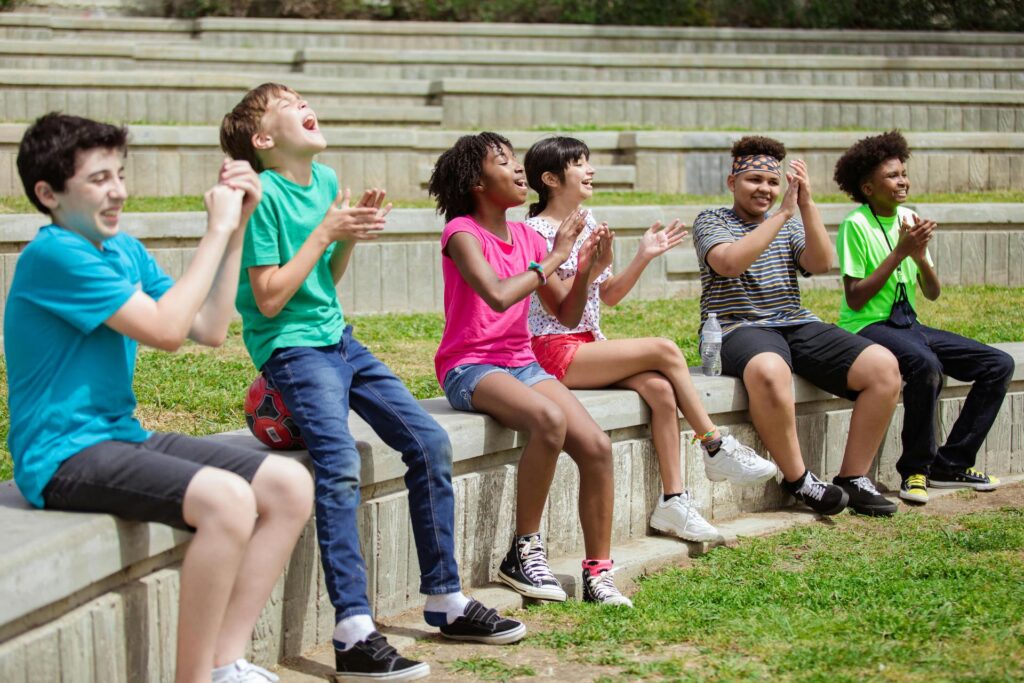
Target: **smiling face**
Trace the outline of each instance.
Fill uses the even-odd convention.
[[[80,234],[98,247],[106,240],[118,233],[120,217],[127,195],[124,179],[124,149],[94,148],[76,153],[75,174],[66,180],[63,192],[55,192],[44,180],[36,184],[36,195],[49,211],[55,224]]]
[[[728,188],[734,195],[734,211],[744,219],[756,222],[763,220],[764,216],[773,206],[781,191],[781,178],[778,174],[762,171],[747,171],[734,175],[728,176],[727,181]]]
[[[505,210],[525,203],[528,188],[524,168],[507,145],[490,148],[481,166],[479,183],[473,189],[478,202],[484,202]]]
[[[899,158],[893,157],[879,164],[861,186],[863,192],[872,208],[881,213],[889,214],[906,201],[909,195],[910,183],[906,166]]]
[[[582,156],[570,162],[563,172],[563,179],[559,180],[554,173],[545,173],[545,181],[552,189],[552,194],[557,194],[580,204],[593,196],[593,181],[595,170],[586,156]]]
[[[319,127],[316,115],[305,100],[293,91],[285,90],[271,97],[261,121],[260,131],[253,136],[253,147],[266,153],[271,150],[276,154],[290,158],[303,157],[311,158],[326,148],[326,141]]]

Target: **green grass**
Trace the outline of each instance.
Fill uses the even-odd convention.
[[[538,608],[533,613],[556,627],[532,639],[534,643],[559,651],[564,658],[610,668],[604,681],[659,680],[688,681],[1006,681],[1024,678],[1024,601],[1018,600],[1024,580],[1024,509],[1006,508],[945,518],[909,512],[884,520],[841,515],[833,524],[810,525],[770,537],[742,541],[737,548],[719,548],[696,560],[691,569],[673,568],[644,579],[633,599],[636,610],[594,609],[575,601]]]
[[[175,355],[143,348],[139,353],[135,383],[139,417],[145,427],[199,435],[237,429],[244,425],[242,406],[244,391],[256,374],[242,344],[239,324],[232,324],[226,344],[217,350],[190,345]],[[441,395],[434,374],[433,359],[443,328],[442,314],[349,316],[358,338],[395,371],[418,399]],[[947,287],[937,304],[918,297],[921,321],[990,343],[1021,340],[1024,318],[1019,289],[991,287]],[[603,313],[602,328],[610,338],[662,336],[675,340],[692,366],[698,363],[697,338],[700,305],[696,298],[653,301],[628,301]],[[9,423],[6,395],[6,365],[0,358],[0,480],[11,478],[11,460],[5,444]],[[827,321],[836,321],[841,293],[837,290],[809,290],[802,295],[806,306]]]
[[[477,680],[500,681],[505,682],[517,677],[536,676],[536,671],[528,666],[511,666],[493,658],[477,657],[458,659],[448,664],[448,668],[457,673],[472,674]]]
[[[597,206],[635,206],[704,205],[711,206],[731,203],[731,196],[726,194],[710,195],[621,191],[607,191],[596,194],[593,204]],[[914,195],[910,204],[927,203],[1024,203],[1024,191],[1020,190],[952,193],[924,193]],[[202,196],[141,197],[128,198],[125,208],[125,212],[144,212],[155,213],[204,211]],[[11,214],[38,213],[25,196],[10,197],[0,197],[0,214]],[[396,208],[434,208],[436,204],[430,199],[425,197],[417,199],[402,199],[394,202]],[[821,204],[833,203],[848,204],[853,203],[844,194],[817,194],[816,199]],[[536,198],[531,196],[530,202]]]

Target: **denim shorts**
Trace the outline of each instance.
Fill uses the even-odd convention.
[[[445,376],[444,387],[445,395],[453,409],[473,412],[472,395],[480,381],[486,376],[492,373],[501,372],[508,374],[529,387],[546,380],[556,380],[553,376],[542,369],[536,361],[525,366],[515,367],[509,367],[487,364],[465,364],[454,367]]]

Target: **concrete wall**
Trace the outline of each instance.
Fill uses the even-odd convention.
[[[159,525],[119,522],[108,516],[31,511],[9,483],[0,485],[0,541],[7,550],[0,558],[0,573],[7,588],[0,614],[0,680],[11,683],[62,680],[102,683],[170,680],[174,654],[179,562],[187,535]],[[441,398],[423,402],[451,435],[454,451],[457,557],[465,587],[489,584],[512,535],[516,464],[523,438],[482,416],[452,411]],[[358,526],[368,570],[370,599],[379,618],[422,605],[400,455],[390,450],[355,416],[352,431],[361,442],[363,497]],[[646,535],[649,515],[661,491],[647,425],[648,411],[632,391],[577,392],[586,407],[613,440],[616,487],[613,544]],[[329,640],[334,614],[326,598],[311,524],[300,540],[290,564],[259,621],[251,647],[251,659],[266,666]],[[826,478],[837,474],[849,425],[851,403],[796,382],[798,435],[808,467]],[[741,514],[775,509],[790,502],[775,481],[749,489],[708,482],[698,450],[684,437],[680,455],[684,481],[705,516],[720,521]],[[978,467],[999,475],[1024,473],[1024,343],[1002,345],[1016,356],[1017,372],[1009,394],[978,458]],[[582,551],[582,535],[576,514],[577,473],[567,455],[560,458],[542,526],[552,558],[575,557]],[[714,422],[763,453],[763,447],[747,419],[745,393],[734,379],[697,377],[694,381]],[[898,455],[902,412],[898,407],[871,474],[891,490],[900,484],[893,466]],[[944,435],[961,408],[966,387],[951,381],[943,393],[940,421]],[[256,441],[245,432],[220,436],[251,447]],[[693,435],[683,423],[683,437]]]
[[[338,288],[341,303],[347,313],[434,312],[442,310],[442,279],[438,244],[443,221],[429,209],[393,210],[387,230],[378,242],[359,245]],[[917,205],[917,210],[941,224],[932,253],[944,284],[1024,286],[1024,207],[1018,204],[932,205]],[[182,273],[206,224],[202,214],[125,214],[122,229],[144,241],[168,273],[177,278]],[[702,206],[597,207],[593,209],[598,219],[607,221],[616,231],[615,268],[623,269],[635,253],[640,234],[656,221],[667,223],[678,217],[690,225]],[[689,242],[650,264],[630,296],[638,300],[700,295],[699,270],[694,251]],[[0,221],[0,282],[4,283],[0,312],[16,267],[18,252],[44,222],[40,216],[9,216]],[[833,231],[852,206],[823,204],[820,208],[827,226]],[[800,280],[803,287],[835,287],[839,283],[836,273]]]

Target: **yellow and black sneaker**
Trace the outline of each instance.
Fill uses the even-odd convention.
[[[913,474],[903,478],[900,489],[899,497],[904,500],[922,505],[928,503],[927,479],[925,474]]]
[[[977,491],[993,491],[1001,484],[999,479],[971,467],[948,470],[933,468],[928,477],[928,485],[935,488],[971,488]]]

